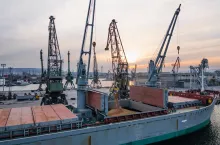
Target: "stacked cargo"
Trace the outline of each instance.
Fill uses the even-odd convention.
[[[47,133],[55,131],[59,131],[68,129],[79,128],[81,125],[81,121],[79,121],[78,117],[65,107],[64,105],[59,104],[57,105],[36,106],[30,107],[15,108],[9,109],[0,109],[0,139],[17,137],[18,136],[24,136],[35,135],[43,133]]]

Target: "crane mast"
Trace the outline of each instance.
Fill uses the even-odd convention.
[[[119,89],[119,98],[127,98],[129,95],[128,84],[129,86],[128,75],[128,64],[127,60],[122,43],[117,25],[115,19],[113,19],[109,26],[107,44],[105,50],[109,50],[109,45],[111,50],[112,63],[112,67],[114,83],[113,82],[112,88],[116,88],[115,87]],[[110,95],[112,93],[111,91]]]
[[[50,16],[49,19],[50,19],[49,23],[48,32],[49,30],[48,49],[48,61],[47,66],[46,85],[47,85],[46,89],[46,93],[43,98],[41,104],[42,105],[59,104],[57,103],[67,104],[67,100],[66,99],[65,94],[63,94],[62,72],[62,66],[63,60],[62,62],[60,52],[58,40],[56,32],[55,21],[54,23],[55,18],[52,16]]]
[[[68,54],[68,71],[66,77],[65,76],[66,81],[64,87],[65,91],[67,88],[68,84],[72,85],[71,86],[71,89],[75,88],[74,81],[73,83],[74,78],[70,70],[70,53],[69,50],[67,56]]]
[[[161,71],[162,67],[163,66],[167,51],[169,47],[169,46],[173,33],[177,19],[180,12],[181,3],[175,12],[170,24],[167,31],[164,39],[162,43],[162,45],[160,49],[156,59],[155,61],[151,60],[150,61],[149,66],[148,77],[148,81],[146,83],[147,86],[152,87],[157,87],[157,83],[159,79],[158,76]]]
[[[96,48],[96,42],[93,42],[93,53],[94,51],[93,59],[94,57],[93,62],[93,79],[90,86],[92,87],[90,88],[101,88],[102,87],[101,82],[99,79],[98,66],[96,55],[95,46]]]

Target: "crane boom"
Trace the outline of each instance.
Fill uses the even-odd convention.
[[[172,36],[175,26],[178,16],[180,12],[181,3],[175,12],[172,19],[167,31],[164,39],[160,48],[159,52],[155,61],[151,60],[150,61],[149,66],[148,79],[147,86],[154,87],[158,86],[156,84],[158,80],[158,75],[161,71],[162,67],[163,66],[167,51],[169,47],[169,46]]]

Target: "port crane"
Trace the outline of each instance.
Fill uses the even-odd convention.
[[[204,88],[207,87],[206,78],[205,80],[204,74],[205,68],[206,70],[209,66],[208,63],[208,59],[204,58],[203,58],[201,62],[202,63],[197,66],[190,66],[190,89],[192,89],[192,81],[199,86],[202,92],[206,89]]]
[[[180,66],[180,60],[179,56],[178,56],[174,64],[173,65],[172,73],[174,78],[174,89],[176,85],[176,77],[178,74],[178,73]]]
[[[106,80],[113,80],[112,75],[110,70],[108,70],[108,72],[105,76]]]
[[[93,44],[93,53],[94,51],[93,60],[93,79],[90,85],[91,88],[101,88],[102,86],[101,81],[99,79],[98,65],[97,61],[95,48],[96,46],[96,42],[93,42],[92,46]]]
[[[110,46],[111,51],[112,63],[113,78],[114,80],[113,84],[110,90],[110,97],[108,98],[112,98],[112,93],[113,93],[112,89],[114,88],[118,88],[119,90],[119,98],[128,98],[129,96],[129,92],[128,87],[129,83],[128,76],[128,64],[124,49],[119,32],[118,28],[116,23],[117,23],[115,19],[113,19],[109,26],[108,33],[107,44],[105,50],[108,51]]]
[[[149,66],[148,77],[148,81],[146,83],[147,86],[152,87],[158,87],[158,85],[157,83],[159,79],[159,74],[161,71],[164,64],[164,62],[169,45],[172,37],[176,22],[178,18],[180,11],[181,3],[175,12],[172,19],[167,31],[164,39],[160,48],[159,52],[155,61],[154,60],[150,60]]]
[[[63,61],[61,60],[61,56],[59,46],[56,30],[55,24],[54,20],[56,19],[52,16],[50,16],[49,19],[50,19],[49,24],[48,30],[49,30],[48,49],[48,61],[47,65],[46,84],[46,92],[43,97],[41,103],[41,105],[60,104],[59,103],[65,104],[69,104],[68,103],[66,99],[66,95],[64,93],[63,95],[64,88],[63,90],[62,75],[62,65]]]
[[[93,38],[94,19],[95,15],[96,0],[90,0],[87,14],[86,23],[85,27],[84,32],[81,49],[78,65],[77,63],[77,76],[76,80],[77,88],[77,108],[79,112],[82,111],[86,112],[89,111],[89,110],[86,111],[86,107],[85,103],[86,99],[86,93],[88,89],[88,81],[90,65],[91,53]],[[87,36],[87,32],[90,27],[89,43],[89,48],[85,49],[85,45]],[[83,58],[87,56],[88,57],[87,66],[87,70],[86,67],[86,63],[84,63]],[[90,17],[91,15],[91,19]]]
[[[65,76],[66,81],[64,87],[65,91],[66,90],[69,83],[71,85],[71,89],[75,88],[74,81],[73,83],[74,77],[71,72],[70,69],[70,53],[69,50],[67,56],[68,54],[68,71],[66,77]]]
[[[39,85],[38,90],[41,91],[43,90],[42,87],[43,84],[46,84],[46,69],[44,72],[43,58],[43,52],[41,48],[40,53],[41,67],[41,76]]]
[[[176,77],[177,77],[180,66],[180,57],[178,56],[174,64],[172,64],[173,68],[172,67],[172,72],[174,79],[174,88],[175,90],[176,82]],[[181,46],[177,46],[178,54],[179,56],[180,47]]]
[[[135,82],[133,83],[136,84],[136,76],[137,78],[136,72],[137,68],[137,64],[136,63],[134,67],[131,71],[131,80]]]
[[[136,73],[137,65],[136,63],[133,69],[132,67],[131,74],[131,78],[133,81],[136,77]]]

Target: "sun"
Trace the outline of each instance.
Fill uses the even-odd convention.
[[[131,51],[130,51],[126,53],[127,61],[130,63],[135,63],[137,60],[138,56],[137,52]]]

